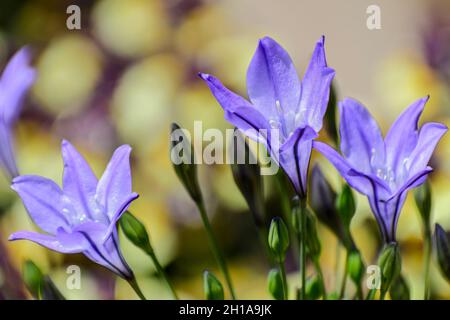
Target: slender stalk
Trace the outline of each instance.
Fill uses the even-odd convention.
[[[306,223],[306,198],[300,200],[301,212],[300,211],[301,216],[300,231],[300,244],[299,248],[300,252],[300,256],[299,265],[301,277],[301,292],[300,297],[303,301],[306,297],[306,227],[305,229]]]
[[[139,297],[142,300],[147,300],[143,294],[137,282],[135,277],[130,278],[132,279],[127,279],[127,281]]]
[[[431,232],[429,226],[424,227],[426,228],[424,232],[424,241],[425,249],[424,256],[425,254],[424,265],[424,296],[424,300],[428,300],[430,295],[430,279],[429,272],[430,268],[431,252]]]
[[[218,245],[218,243],[214,234],[207,215],[205,207],[203,201],[199,201],[197,204],[200,213],[207,235],[211,249],[220,268],[223,274],[232,298],[234,300],[236,300],[235,292],[224,256]]]
[[[360,281],[357,285],[357,290],[356,294],[359,300],[363,300],[363,294],[362,285]]]
[[[314,259],[313,260],[315,269],[320,278],[323,295],[323,299],[326,300],[327,298],[327,296],[325,284],[323,273],[318,259],[316,258]]]
[[[288,290],[286,273],[284,264],[283,262],[279,262],[279,266],[281,274],[282,281],[282,285],[283,291],[284,300],[288,300]]]
[[[166,273],[159,262],[153,250],[154,249],[150,250],[147,253],[150,257],[159,275],[163,278],[171,292],[174,299],[177,300],[179,299],[177,294],[168,277]]]
[[[341,301],[344,297],[345,293],[346,285],[348,270],[348,252],[347,250],[346,256],[346,260],[345,264],[344,273],[342,279],[339,298]]]
[[[376,289],[370,289],[367,295],[366,300],[373,300],[375,297],[376,293]]]

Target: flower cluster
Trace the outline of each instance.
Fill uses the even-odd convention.
[[[324,36],[316,44],[310,61],[301,81],[289,55],[275,40],[266,37],[260,40],[247,71],[248,100],[229,90],[214,76],[203,73],[198,74],[206,83],[224,111],[225,119],[250,138],[264,145],[270,155],[288,177],[295,193],[292,205],[292,228],[288,228],[282,218],[274,216],[269,228],[265,219],[264,192],[257,165],[233,165],[233,177],[254,215],[257,226],[268,238],[265,247],[278,265],[269,274],[269,290],[275,298],[288,299],[289,293],[284,264],[292,238],[288,232],[295,232],[299,247],[301,282],[298,298],[305,299],[328,298],[319,260],[321,245],[316,227],[316,217],[330,228],[344,245],[348,254],[348,274],[358,287],[357,296],[362,297],[361,285],[364,262],[351,234],[350,227],[356,208],[351,188],[366,196],[380,229],[385,244],[379,256],[379,264],[382,270],[381,299],[391,286],[402,285],[400,253],[396,237],[396,230],[402,208],[409,190],[423,185],[432,170],[429,163],[437,144],[448,129],[445,125],[433,122],[423,124],[419,129],[418,122],[429,97],[417,100],[400,115],[384,138],[379,127],[366,108],[356,100],[347,97],[339,103],[339,125],[340,151],[318,140],[327,108],[333,108],[330,98],[331,84],[336,72],[327,65]],[[23,48],[11,60],[0,78],[0,165],[11,180],[11,187],[20,197],[30,217],[42,232],[19,231],[12,234],[8,240],[29,240],[47,248],[65,254],[81,253],[94,262],[105,267],[129,282],[140,297],[144,297],[120,250],[117,225],[119,221],[125,235],[151,258],[158,272],[167,282],[174,298],[178,297],[158,261],[145,228],[127,209],[139,195],[132,191],[132,177],[130,163],[131,146],[123,145],[116,149],[101,178],[97,179],[87,162],[67,140],[62,141],[62,156],[64,164],[62,187],[47,178],[33,175],[20,175],[15,161],[12,130],[27,91],[35,80],[36,72],[30,65],[31,56],[28,48]],[[215,236],[206,211],[194,161],[173,163],[176,172],[198,209],[214,255],[233,299],[236,295],[224,255]],[[335,192],[318,167],[313,168],[311,206],[316,211],[314,216],[308,205],[308,173],[313,149],[328,159],[346,182],[339,193]],[[207,270],[204,275],[206,298],[211,299],[224,299],[222,283]],[[448,243],[444,231],[438,226],[435,238],[438,248],[439,262],[447,275],[449,262]],[[429,229],[430,193],[426,188],[416,199],[427,229],[428,240],[432,241]],[[315,284],[316,292],[307,291],[306,272],[306,259],[312,260],[317,275],[309,280]],[[189,146],[183,158],[193,159],[195,153],[191,143],[180,131],[176,139],[172,139],[172,148],[181,141]],[[172,124],[172,133],[181,128],[176,124]],[[287,197],[288,189],[283,189],[280,196]],[[245,153],[251,153],[250,149],[246,144]]]

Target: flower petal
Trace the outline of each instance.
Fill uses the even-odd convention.
[[[199,73],[200,78],[201,78],[206,82],[216,99],[225,111],[233,111],[236,107],[240,107],[244,106],[248,107],[252,107],[248,101],[242,97],[234,93],[225,87],[218,79],[211,75],[203,73]]]
[[[132,201],[136,200],[139,196],[139,194],[135,193],[131,193],[131,194],[124,198],[124,200],[117,208],[117,209],[111,218],[110,224],[108,228],[104,237],[104,241],[105,240],[110,237],[110,236],[115,228],[116,230],[116,225],[120,218],[123,214],[128,208],[131,204]]]
[[[24,205],[32,219],[41,229],[51,234],[55,234],[59,227],[69,228],[71,224],[70,208],[64,200],[64,196],[60,188],[57,184],[50,180],[43,177],[28,175],[20,176],[13,179],[11,188],[17,192],[21,198]]]
[[[0,121],[0,161],[1,165],[4,169],[9,179],[11,179],[19,175],[16,163],[15,157],[11,132],[11,128],[4,121]]]
[[[20,111],[22,102],[26,92],[30,87],[34,81],[36,76],[36,72],[30,65],[31,56],[29,48],[24,47],[13,56],[5,69],[0,80],[0,111],[4,121],[8,125],[15,121]]]
[[[83,215],[88,218],[94,220],[106,221],[108,217],[104,216],[104,211],[99,209],[95,199],[97,184],[97,179],[86,161],[68,141],[64,140],[62,143],[62,154],[64,163],[63,186],[63,192],[71,201],[75,211],[79,215]]]
[[[305,115],[305,123],[312,127],[317,133],[322,127],[322,123],[329,99],[331,82],[336,72],[331,68],[327,67],[324,45],[324,38],[323,35],[317,43],[309,64],[302,81],[301,86],[301,96],[299,106],[299,113]]]
[[[384,167],[385,161],[385,148],[383,139],[378,125],[364,106],[355,100],[347,98],[339,104],[340,114],[340,124],[341,150],[348,162],[354,168],[361,172],[368,174],[375,173],[373,168],[380,167]]]
[[[418,120],[423,111],[425,105],[429,98],[429,96],[416,101],[403,112],[397,119],[391,127],[386,136],[385,142],[386,148],[386,159],[388,166],[392,168],[394,172],[401,172],[398,170],[402,170],[403,160],[409,156],[416,146],[418,138]]]
[[[361,172],[356,169],[334,149],[323,142],[315,141],[313,143],[313,147],[328,159],[335,167],[341,175],[348,183],[348,184],[359,192],[368,196],[372,196],[374,192],[375,187],[378,191],[380,197],[385,197],[390,194],[390,190],[384,181],[375,176]]]
[[[90,221],[77,226],[74,232],[81,234],[83,238],[88,244],[86,248],[83,252],[89,259],[109,269],[125,279],[128,279],[132,277],[132,272],[131,270],[123,258],[120,249],[118,239],[117,230],[113,229],[111,236],[105,241],[105,237],[108,227],[101,223],[100,223]]]
[[[419,133],[419,137],[415,148],[410,155],[407,165],[410,175],[417,173],[424,169],[427,165],[437,144],[442,137],[447,131],[448,129],[445,125],[438,123],[427,123],[422,126]]]
[[[312,128],[308,127],[302,128],[297,128],[285,143],[281,147],[279,151],[278,160],[279,164],[289,177],[298,195],[305,196],[307,187],[307,177],[312,147],[312,140],[317,137],[317,133]]]
[[[98,183],[96,191],[98,201],[104,208],[110,220],[115,215],[119,208],[128,198],[132,190],[132,181],[129,156],[130,158],[131,147],[127,145],[123,145],[116,149],[101,178]]]
[[[278,114],[281,110],[284,114],[289,110],[296,111],[298,106],[300,95],[300,82],[294,65],[288,53],[275,41],[269,37],[265,37],[259,41],[258,46],[249,66],[247,73],[247,86],[248,94],[253,105],[268,118],[278,119]]]
[[[225,119],[236,127],[246,135],[252,139],[259,142],[266,144],[266,141],[270,139],[270,127],[264,116],[256,109],[252,107],[243,106],[239,106],[232,111],[225,110]]]
[[[85,242],[79,234],[71,234],[63,232],[59,232],[57,236],[46,235],[35,232],[25,231],[20,231],[11,235],[9,238],[10,241],[21,240],[28,240],[34,242],[51,250],[59,252],[68,254],[73,253],[79,253],[85,250]]]

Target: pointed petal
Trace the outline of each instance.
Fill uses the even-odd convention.
[[[74,208],[77,214],[85,215],[88,219],[106,221],[103,210],[99,210],[98,205],[95,200],[97,184],[97,179],[86,161],[68,141],[64,140],[62,143],[62,154],[64,163],[63,184],[63,192],[71,201]]]
[[[117,229],[113,229],[112,236],[108,237],[105,242],[105,235],[108,229],[104,224],[90,221],[83,224],[79,225],[74,229],[74,233],[79,233],[88,244],[85,251],[82,252],[91,260],[109,269],[125,279],[129,279],[132,275],[132,272],[122,256],[119,245],[117,233]]]
[[[109,218],[112,218],[124,201],[126,201],[132,191],[132,181],[129,156],[130,158],[131,147],[127,145],[124,145],[116,149],[101,178],[98,183],[96,192],[98,200],[105,210]]]
[[[116,211],[114,213],[111,218],[111,221],[109,226],[104,237],[105,242],[107,240],[106,239],[110,237],[114,229],[115,230],[116,229],[116,225],[119,220],[123,214],[128,208],[131,205],[132,201],[136,200],[139,196],[137,193],[132,193],[126,197],[125,198],[123,202],[118,206]]]
[[[36,74],[35,70],[30,66],[31,56],[29,48],[24,47],[13,56],[5,69],[0,80],[0,112],[6,124],[10,124],[16,120],[21,108],[22,101],[27,91],[35,80]]]
[[[52,234],[56,234],[57,228],[62,227],[68,228],[70,225],[70,212],[61,190],[58,185],[52,181],[43,177],[28,175],[16,177],[12,182],[11,188],[17,192],[21,198],[23,203],[32,219],[42,230]]]
[[[232,112],[225,110],[225,119],[236,127],[246,135],[252,139],[259,142],[264,143],[269,139],[270,135],[270,127],[264,116],[256,109],[252,107],[239,106]],[[264,139],[264,135],[267,135],[266,139]]]
[[[19,175],[16,163],[12,139],[11,130],[10,126],[5,123],[4,121],[0,121],[0,161],[1,165],[4,169],[9,179],[11,179]]]
[[[333,148],[324,143],[314,140],[313,147],[328,159],[350,186],[359,192],[368,196],[372,195],[374,193],[374,189],[377,189],[380,197],[384,197],[390,194],[390,190],[386,183],[377,177],[369,174],[366,174],[357,170]]]
[[[216,99],[225,111],[233,111],[236,107],[240,107],[244,106],[251,107],[251,104],[245,99],[226,88],[218,79],[211,75],[203,73],[199,73],[199,77],[203,79],[207,83],[212,93]]]
[[[419,172],[424,169],[427,165],[437,144],[442,137],[447,131],[448,129],[445,125],[438,123],[427,123],[422,126],[419,133],[419,137],[415,148],[410,155],[407,165],[410,175]]]
[[[340,114],[340,124],[341,150],[348,162],[353,167],[359,171],[368,174],[375,173],[373,168],[384,166],[385,160],[385,148],[383,139],[378,125],[364,106],[355,100],[347,98],[339,104]]]
[[[20,231],[11,235],[9,238],[10,241],[21,240],[28,240],[34,242],[51,250],[56,251],[62,253],[79,253],[85,250],[85,244],[83,240],[79,234],[70,234],[63,232],[59,233],[57,236],[53,236],[42,234],[36,232],[24,231]]]
[[[392,168],[394,172],[399,172],[403,163],[403,159],[407,158],[414,149],[417,143],[418,137],[418,120],[423,111],[425,105],[429,98],[429,96],[416,101],[407,108],[397,119],[391,127],[386,136],[385,142],[386,146],[386,154],[388,166]]]
[[[275,41],[269,37],[265,37],[259,41],[258,46],[249,66],[247,73],[247,84],[248,94],[253,105],[268,118],[278,119],[277,103],[279,107],[285,114],[289,110],[296,111],[299,102],[300,94],[300,82],[294,65],[288,53]]]
[[[324,38],[323,35],[317,43],[309,64],[302,81],[301,86],[301,95],[299,107],[299,113],[305,115],[305,123],[312,127],[317,133],[322,127],[322,123],[329,99],[331,82],[336,72],[331,68],[327,67],[324,44]]]
[[[312,140],[317,137],[317,133],[310,127],[296,129],[286,142],[280,148],[278,157],[279,163],[290,179],[298,195],[305,196],[307,187],[307,178],[312,146]]]

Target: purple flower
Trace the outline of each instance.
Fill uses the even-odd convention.
[[[28,48],[24,47],[14,55],[4,70],[0,80],[0,164],[11,179],[19,174],[16,164],[13,148],[13,141],[11,133],[12,127],[17,119],[20,112],[23,100],[27,91],[34,81],[36,75],[35,71],[30,65],[31,56]]]
[[[367,196],[372,210],[378,222],[383,238],[386,243],[395,241],[396,228],[401,209],[407,195],[408,190],[422,184],[432,169],[427,165],[439,140],[447,130],[447,127],[439,123],[426,123],[418,130],[418,120],[428,99],[428,97],[418,100],[402,113],[389,130],[384,140],[377,124],[365,107],[356,101],[348,98],[339,104],[341,147],[342,156],[332,148],[322,142],[314,142],[314,148],[323,154],[333,164],[343,177],[354,189]]]
[[[63,185],[62,189],[54,182],[44,177],[29,175],[19,176],[13,179],[12,187],[19,195],[33,221],[43,230],[45,234],[27,231],[20,231],[11,235],[9,240],[29,240],[55,251],[63,253],[82,253],[95,262],[109,269],[125,279],[132,279],[132,272],[122,256],[119,246],[116,223],[131,203],[139,196],[132,191],[130,166],[129,159],[131,148],[127,145],[120,146],[114,153],[102,177],[98,180],[85,160],[69,142],[62,141],[62,153],[64,164]]]
[[[270,37],[261,39],[247,71],[247,86],[250,102],[224,87],[219,80],[210,75],[200,74],[201,78],[205,80],[217,100],[225,111],[225,119],[242,131],[251,138],[264,144],[275,161],[282,167],[289,177],[297,193],[302,197],[306,196],[307,174],[312,146],[312,140],[316,138],[322,126],[322,122],[329,98],[330,85],[335,73],[333,69],[327,67],[324,48],[324,36],[317,43],[310,62],[302,81],[300,81],[291,59],[286,51]],[[266,134],[255,134],[259,131]]]

